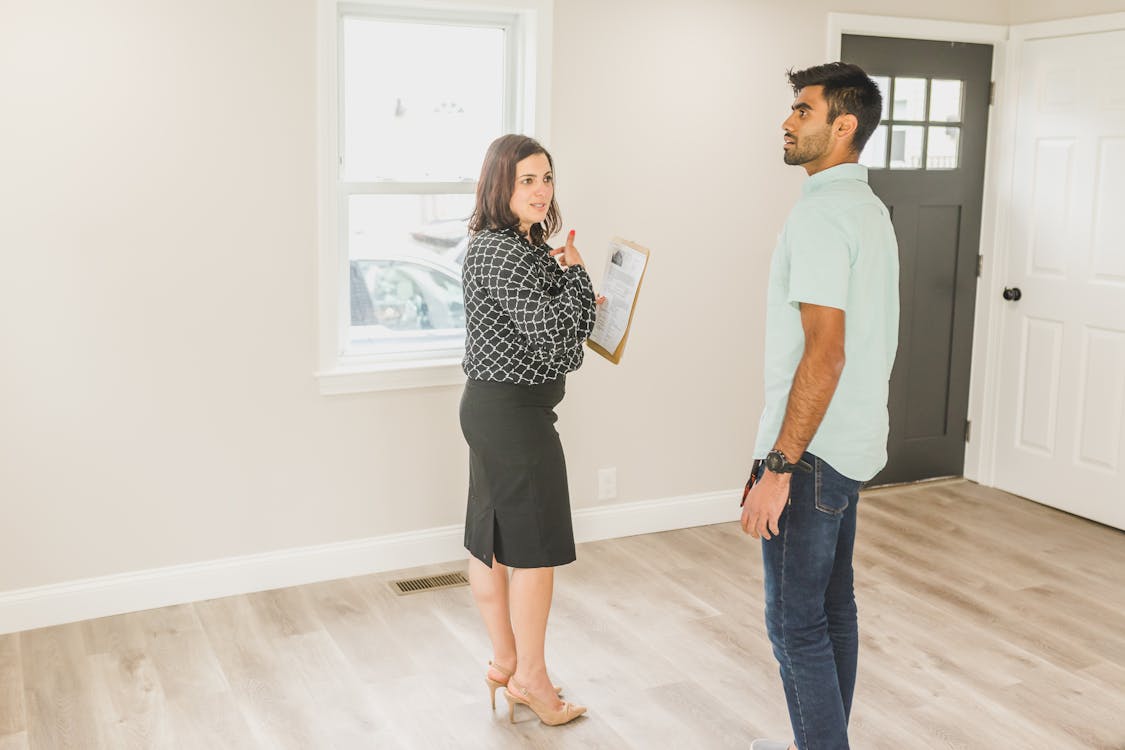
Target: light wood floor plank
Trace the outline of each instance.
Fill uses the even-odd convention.
[[[0,750],[29,750],[29,746],[26,732],[21,731],[17,733],[0,736]]]
[[[168,702],[168,722],[179,750],[253,750],[270,746],[257,738],[249,727],[243,710],[233,693],[186,692]]]
[[[353,673],[364,684],[386,684],[389,690],[399,676],[413,673],[413,664],[409,656],[406,635],[375,613],[362,596],[353,580],[341,580],[314,584],[306,587],[306,596],[318,613],[324,628],[344,657],[352,666]]]
[[[175,743],[168,721],[166,701],[154,666],[142,650],[130,650],[118,653],[97,654],[90,659],[95,698],[103,735],[109,739],[109,747],[142,750],[174,747]]]
[[[261,609],[248,597],[232,597],[198,603],[195,608],[220,665],[231,687],[231,692],[257,742],[264,747],[293,748],[316,748],[319,731],[315,726],[315,718],[312,714],[312,701],[302,685],[281,669],[283,656],[273,641],[265,636],[262,627]]]
[[[318,739],[324,746],[339,747],[361,747],[387,719],[379,710],[366,685],[361,681],[348,660],[327,632],[321,630],[285,639],[281,653],[280,669],[288,678],[300,682],[312,701],[310,708],[315,717]]]
[[[230,685],[222,671],[211,644],[191,604],[138,612],[130,617],[134,618],[141,633],[145,652],[155,668],[166,700],[172,702],[202,694],[212,695],[217,694],[230,695]]]
[[[100,732],[110,747],[123,749],[135,748],[139,750],[174,747],[174,740],[167,722],[167,711],[164,692],[150,654],[143,630],[143,613],[95,619],[79,624],[90,669],[92,699],[96,708]]]
[[[24,690],[22,674],[20,650],[20,638],[18,634],[0,635],[0,738],[23,733],[26,727],[26,715],[24,705]],[[15,744],[14,738],[10,743]]]
[[[168,707],[158,670],[153,659],[154,653],[144,631],[145,613],[100,618],[80,624],[87,653],[102,732],[112,748],[144,750],[169,749],[177,747],[169,724]]]
[[[483,686],[483,673],[489,653],[472,654],[461,648],[444,622],[434,615],[442,602],[454,597],[464,601],[472,598],[467,588],[438,590],[424,595],[396,596],[386,584],[392,576],[382,575],[353,579],[361,596],[369,608],[386,626],[381,632],[392,647],[400,649],[408,664],[405,674],[420,675],[432,680],[434,674],[458,673],[454,678],[458,681],[480,680]],[[409,575],[427,575],[436,571],[432,569],[412,570]]]
[[[590,713],[567,727],[547,728],[523,707],[511,724],[504,700],[491,712],[483,679],[490,646],[467,587],[398,597],[387,585],[393,579],[464,569],[464,564],[418,568],[204,602],[0,637],[0,750],[156,748],[243,750],[262,748],[492,749],[503,750],[745,748],[754,737],[789,735],[784,697],[764,625],[761,549],[733,523],[579,545],[579,561],[559,570],[548,640],[548,665],[569,699],[589,705]],[[853,746],[865,750],[1008,749],[1125,750],[1125,630],[1125,534],[997,491],[959,480],[866,491],[859,506],[856,583],[861,632],[860,670],[850,732]]]
[[[32,748],[49,748],[53,750],[87,750],[110,747],[98,721],[98,701],[93,689],[94,682],[86,655],[80,626],[64,625],[20,633],[21,661],[25,693],[28,743]]]

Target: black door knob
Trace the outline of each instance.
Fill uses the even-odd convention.
[[[1022,293],[1018,287],[1014,287],[1012,288],[1005,288],[1002,295],[1005,300],[1012,301],[1017,301],[1021,299]]]

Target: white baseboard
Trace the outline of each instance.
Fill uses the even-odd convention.
[[[386,536],[187,564],[0,592],[0,635],[14,632],[147,609],[347,577],[465,559],[461,524]],[[732,521],[738,517],[737,491],[729,491],[580,509],[574,512],[575,538],[579,543]]]
[[[580,543],[721,523],[738,519],[740,515],[738,501],[742,493],[740,489],[680,497],[580,509],[573,514],[575,540]]]

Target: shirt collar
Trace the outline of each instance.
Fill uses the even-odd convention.
[[[531,249],[537,249],[540,247],[530,243],[526,236],[520,233],[517,227],[509,227],[499,231],[507,233],[511,237],[519,242],[523,247]]]
[[[868,170],[866,166],[851,162],[836,165],[821,171],[809,177],[802,185],[804,195],[817,190],[833,182],[845,180],[857,180],[868,183]]]

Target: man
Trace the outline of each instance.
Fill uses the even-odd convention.
[[[765,405],[755,446],[755,471],[749,483],[741,521],[744,532],[762,540],[767,628],[779,666],[794,735],[794,741],[756,740],[752,750],[847,750],[847,729],[856,675],[858,640],[852,561],[859,487],[886,464],[888,382],[897,346],[899,307],[897,245],[887,209],[871,192],[858,156],[880,119],[882,97],[873,81],[856,65],[831,63],[788,74],[796,97],[783,127],[785,163],[804,167],[809,176],[780,236],[771,264],[767,302],[765,357]]]

